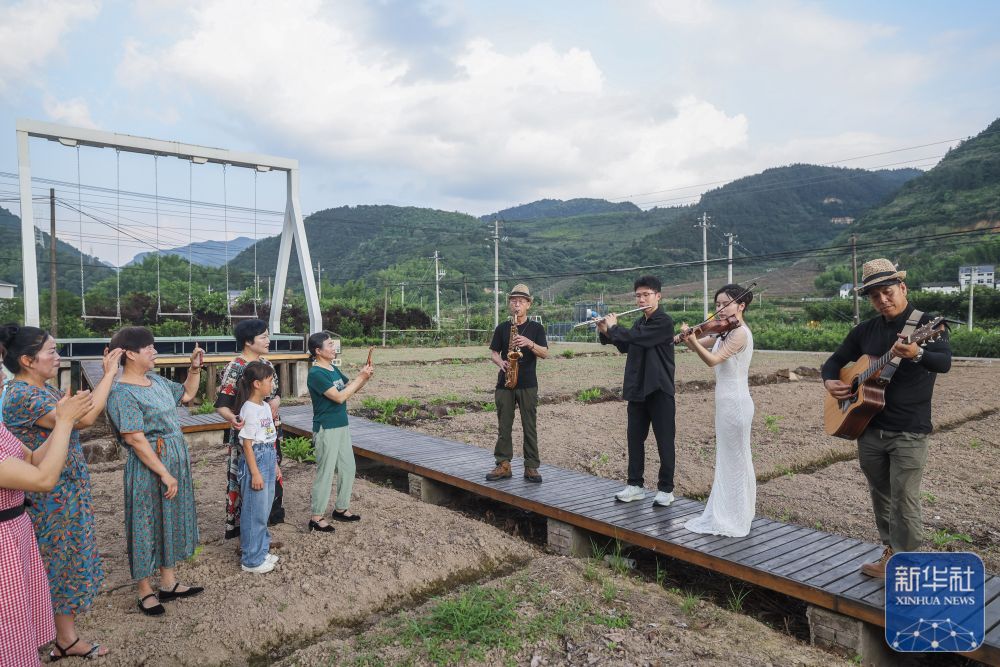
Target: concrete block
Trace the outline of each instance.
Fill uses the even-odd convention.
[[[293,373],[294,383],[292,388],[295,396],[302,397],[309,395],[307,383],[308,373],[312,363],[305,361],[299,361],[294,363],[294,369]]]
[[[884,637],[884,628],[819,607],[809,606],[806,613],[810,627],[811,643],[843,655],[850,659],[860,657],[861,664],[867,667],[904,667],[917,664],[913,656],[893,651],[886,643]]]
[[[449,486],[421,476],[410,473],[408,473],[409,491],[410,495],[427,503],[438,505],[443,505],[449,503],[455,498],[456,490]]]
[[[208,446],[221,446],[224,442],[225,430],[210,430],[188,433],[184,434],[188,445],[189,449]]]
[[[592,556],[593,551],[593,540],[605,541],[609,538],[596,535],[589,531],[555,519],[547,518],[547,545],[554,553],[583,558]]]

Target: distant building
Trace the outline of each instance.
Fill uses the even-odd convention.
[[[958,283],[926,283],[921,289],[921,291],[947,294],[958,293],[962,290]]]
[[[839,290],[839,294],[840,298],[848,298],[852,297],[854,285],[846,283],[840,286]]]
[[[986,286],[992,288],[996,288],[995,273],[995,265],[980,265],[976,266],[960,266],[958,279],[962,290],[967,289],[972,281],[974,280],[976,286]]]
[[[228,301],[230,306],[235,305],[242,296],[244,291],[238,290],[228,290]]]
[[[581,322],[599,316],[607,315],[609,311],[607,304],[602,301],[590,301],[586,302],[577,302],[574,306],[574,322]]]
[[[14,292],[16,288],[16,285],[2,281],[0,281],[0,298],[5,299],[14,299]]]
[[[837,225],[849,225],[853,223],[855,219],[853,217],[841,216],[839,217],[832,217],[830,220],[831,223]]]

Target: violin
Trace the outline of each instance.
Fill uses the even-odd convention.
[[[712,334],[720,335],[742,326],[742,322],[734,314],[726,317],[710,319],[675,335],[674,340],[674,344],[679,344],[685,341],[689,337],[693,335],[699,338],[705,335]]]

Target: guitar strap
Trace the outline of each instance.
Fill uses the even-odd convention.
[[[891,380],[899,365],[902,360],[900,356],[894,356],[885,366],[879,376],[879,384],[888,384]],[[903,337],[909,337],[916,329],[919,325],[920,320],[925,314],[921,311],[914,309],[900,333]]]

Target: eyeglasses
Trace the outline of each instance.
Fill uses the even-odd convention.
[[[635,294],[635,298],[639,299],[640,298],[646,298],[654,296],[657,292],[636,292]]]

